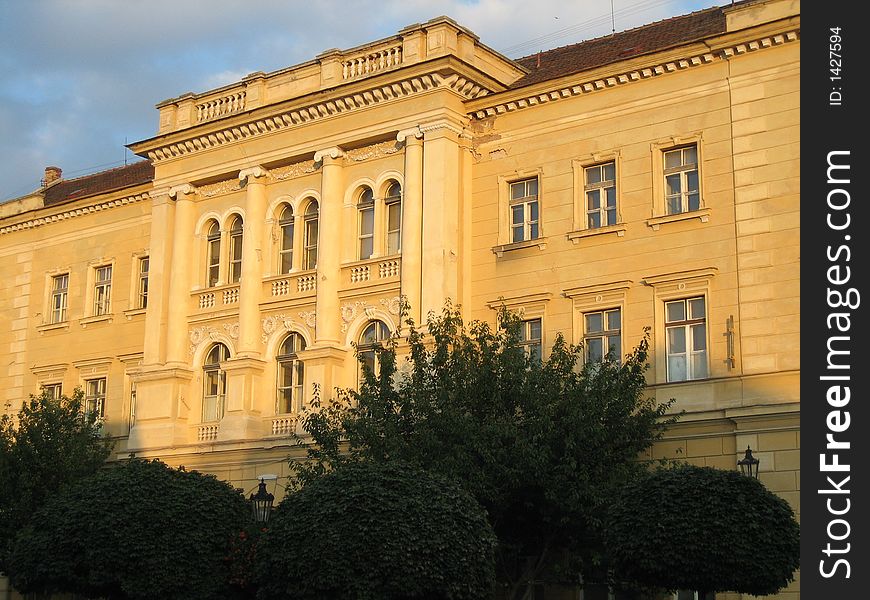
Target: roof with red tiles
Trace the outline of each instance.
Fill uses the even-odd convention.
[[[132,164],[68,180],[62,180],[47,188],[44,192],[44,204],[48,206],[135,186],[150,182],[154,177],[154,169],[149,161],[140,161]]]
[[[545,51],[515,60],[531,72],[512,84],[510,88],[519,88],[617,62],[632,57],[690,43],[726,31],[726,18],[721,6],[708,9],[660,21],[615,34]]]

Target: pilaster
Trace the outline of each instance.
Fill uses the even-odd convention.
[[[221,367],[226,373],[227,383],[225,413],[221,421],[217,439],[221,441],[232,440],[256,439],[263,436],[262,425],[262,414],[256,405],[256,393],[262,389],[262,378],[266,363],[258,359],[247,357],[237,357],[222,363]]]
[[[151,222],[151,235],[149,247],[149,286],[148,305],[146,309],[143,361],[146,365],[162,364],[166,357],[167,331],[169,300],[169,287],[171,276],[171,264],[173,253],[173,236],[175,213],[175,205],[170,196],[168,187],[150,191],[152,201]]]
[[[267,171],[260,166],[240,171],[239,178],[246,191],[246,220],[244,224],[244,236],[242,248],[242,270],[240,284],[240,298],[238,355],[244,357],[257,357],[261,355],[260,326],[260,313],[259,306],[262,287],[262,279],[264,263],[264,227],[267,203],[266,192]]]
[[[168,293],[169,297],[166,334],[167,340],[167,363],[175,365],[187,365],[188,334],[187,320],[190,303],[191,269],[193,250],[193,235],[196,217],[194,200],[197,190],[188,183],[170,188],[168,196],[175,199],[175,216],[173,232],[171,269],[169,271]]]
[[[343,151],[336,146],[316,152],[314,156],[315,163],[322,162],[322,172],[320,216],[317,268],[315,344],[339,345],[341,341],[338,294],[340,281],[340,247],[343,198],[344,194]],[[329,239],[323,232],[330,232]]]
[[[425,314],[421,313],[422,299],[422,247],[423,223],[423,134],[419,127],[398,132],[397,141],[405,143],[404,170],[404,186],[402,204],[402,252],[401,275],[401,292],[408,304],[408,315],[417,325],[421,325],[421,319]]]

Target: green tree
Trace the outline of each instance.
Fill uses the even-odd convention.
[[[94,415],[85,414],[83,410],[83,393],[78,387],[71,397],[63,395],[57,399],[44,391],[38,395],[31,395],[14,418],[6,413],[0,419],[0,571],[7,571],[6,558],[16,531],[27,524],[34,511],[65,485],[94,473],[104,465],[113,448],[113,440],[101,436],[101,424]]]
[[[256,558],[259,599],[360,600],[477,600],[491,595],[494,582],[493,552],[496,540],[482,508],[466,491],[445,479],[403,463],[370,461],[344,465],[289,495],[276,507],[268,529],[259,539]]]
[[[497,329],[478,321],[465,326],[457,309],[448,305],[441,316],[430,316],[426,336],[409,322],[407,368],[397,372],[397,340],[379,352],[379,373],[366,372],[360,390],[342,390],[334,401],[315,402],[303,422],[310,439],[307,462],[291,463],[303,486],[343,464],[366,460],[379,461],[399,459],[454,480],[471,493],[486,510],[499,541],[497,563],[499,579],[511,597],[521,598],[530,588],[531,582],[545,578],[576,582],[581,569],[589,573],[600,558],[602,517],[614,492],[643,468],[637,460],[676,418],[664,418],[670,403],[659,405],[645,395],[648,339],[623,358],[610,356],[605,362],[583,365],[583,349],[558,338],[544,362],[526,354],[519,340],[520,319],[502,310]],[[549,567],[571,557],[570,574],[558,574]]]
[[[792,581],[799,564],[799,526],[789,505],[758,481],[734,471],[684,465],[651,472],[625,486],[617,496],[609,516],[608,551],[617,579],[658,588],[696,590],[703,593],[728,591],[756,595],[772,595]]]
[[[244,498],[228,484],[210,475],[173,469],[161,462],[132,459],[111,466],[66,488],[48,500],[36,514],[30,526],[18,533],[9,561],[13,585],[21,592],[73,593],[109,599],[149,599],[208,600],[231,597],[229,554],[232,541],[248,522],[250,509]]]

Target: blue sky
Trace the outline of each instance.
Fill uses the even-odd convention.
[[[37,188],[47,165],[61,166],[66,179],[140,160],[124,149],[124,144],[154,136],[157,125],[156,103],[188,91],[199,92],[230,83],[254,71],[268,72],[309,60],[328,48],[349,48],[393,34],[404,26],[446,14],[476,33],[485,44],[513,58],[611,33],[611,0],[453,0],[437,2],[426,0],[335,2],[279,0],[0,0],[0,201],[20,196]],[[721,4],[727,0],[612,0],[616,31]]]

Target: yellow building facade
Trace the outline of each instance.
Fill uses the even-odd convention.
[[[748,445],[760,460],[760,479],[799,511],[799,182],[800,4],[792,0],[747,0],[512,61],[487,47],[475,34],[445,16],[406,27],[390,38],[347,50],[328,50],[308,62],[271,73],[253,73],[238,83],[161,102],[157,135],[129,146],[144,162],[68,181],[52,167],[38,192],[0,205],[0,361],[0,394],[9,413],[43,385],[67,393],[81,385],[89,408],[104,416],[107,433],[117,437],[116,456],[158,457],[170,464],[211,472],[248,491],[262,474],[274,474],[283,488],[300,411],[314,391],[355,386],[359,370],[353,343],[363,349],[400,329],[400,302],[405,298],[417,323],[449,299],[461,305],[465,318],[494,322],[500,304],[522,312],[525,341],[546,353],[558,333],[586,345],[591,359],[610,348],[625,354],[650,330],[652,346],[649,392],[687,413],[651,454],[732,470]],[[797,583],[778,597],[799,598]]]

